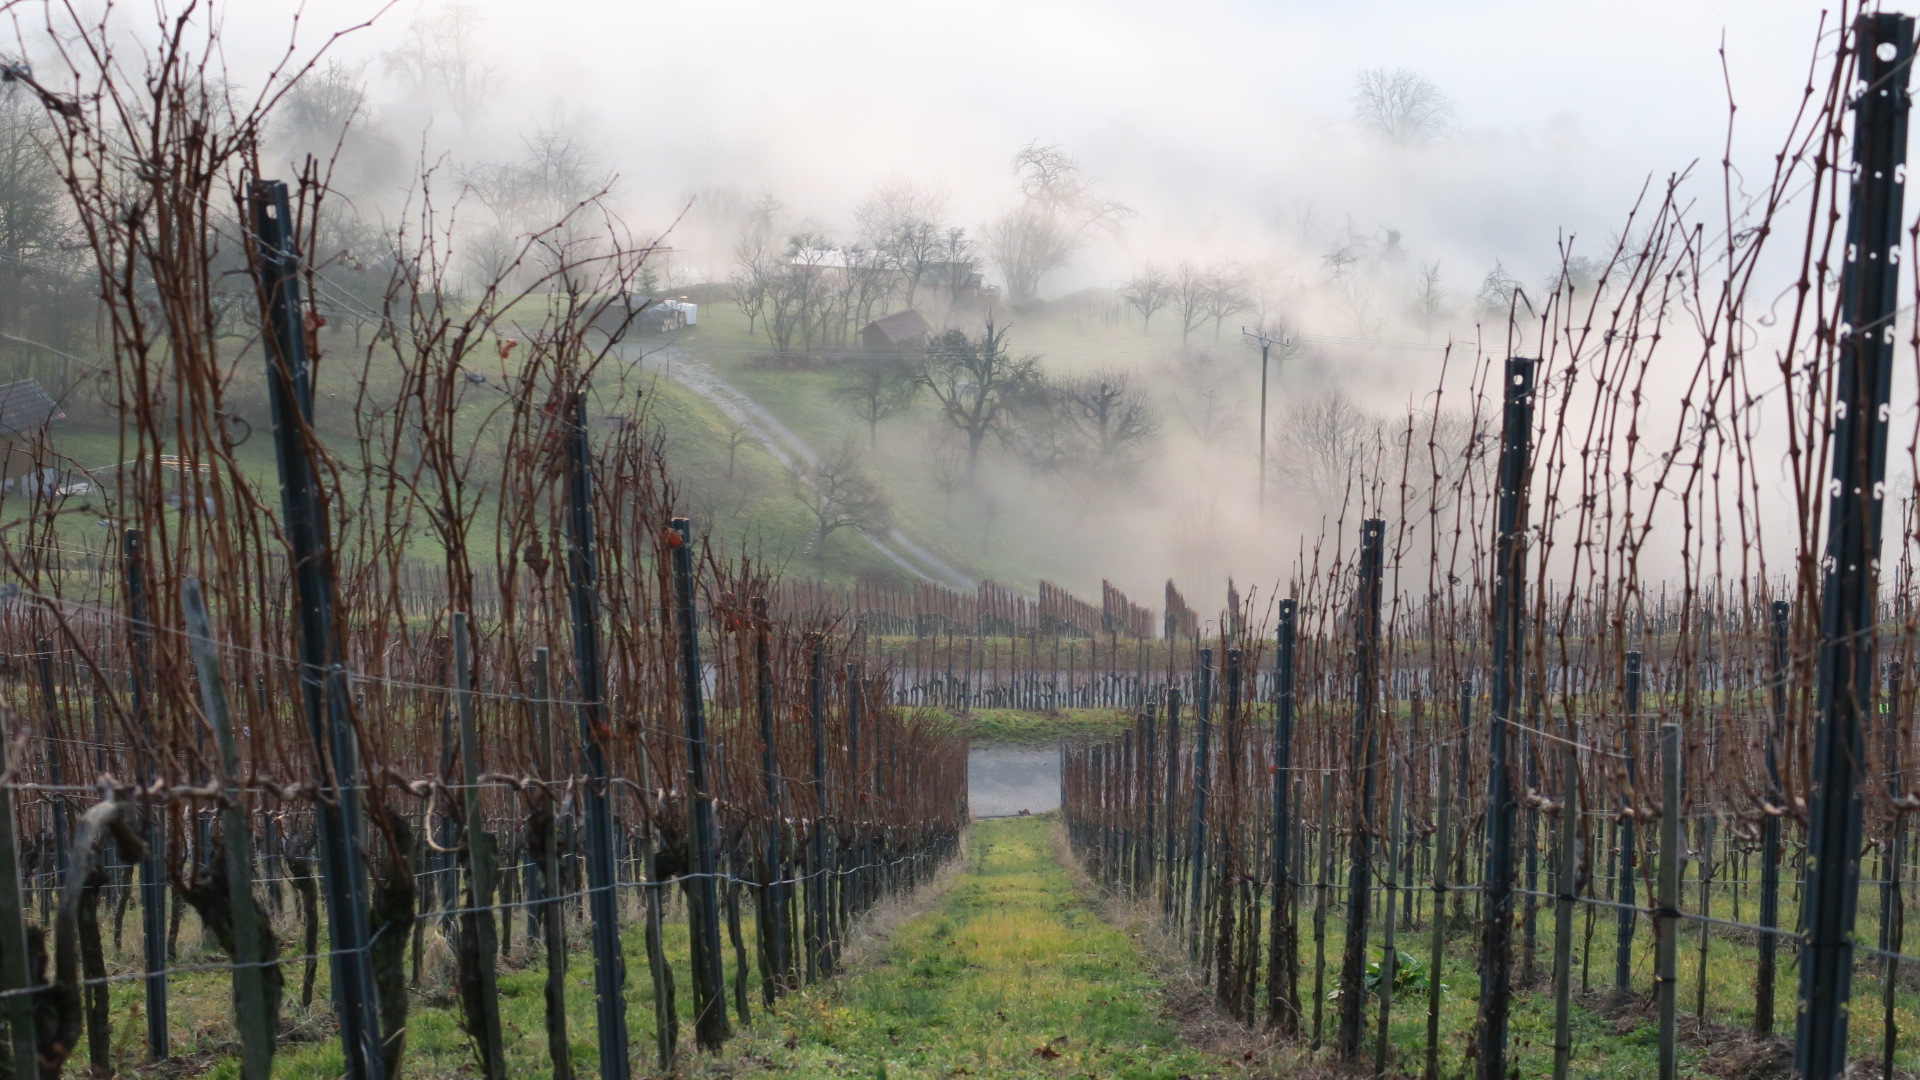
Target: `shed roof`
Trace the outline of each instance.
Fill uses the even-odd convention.
[[[870,323],[868,328],[878,330],[890,344],[902,344],[927,335],[932,328],[915,309],[910,309],[887,315]]]
[[[0,437],[11,437],[37,433],[53,423],[66,418],[66,414],[35,378],[29,378],[11,383],[0,384]]]

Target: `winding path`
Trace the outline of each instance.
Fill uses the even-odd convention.
[[[768,453],[801,482],[811,485],[806,472],[819,461],[819,454],[778,418],[681,346],[670,344],[647,348],[630,344],[619,347],[627,362],[666,377],[701,396],[736,424],[743,425]],[[881,555],[914,576],[939,585],[966,590],[973,588],[977,582],[913,541],[895,528],[883,537],[860,533]]]

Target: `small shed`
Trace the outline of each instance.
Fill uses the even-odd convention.
[[[41,440],[49,429],[67,418],[57,401],[33,377],[0,385],[0,480],[12,480],[41,472],[44,464],[39,461]]]
[[[916,310],[910,308],[872,321],[861,330],[862,346],[870,350],[886,350],[897,351],[924,347],[932,328]]]

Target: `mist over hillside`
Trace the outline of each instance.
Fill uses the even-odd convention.
[[[646,255],[633,296],[693,304],[691,327],[637,318],[615,353],[676,454],[687,507],[721,538],[809,576],[1100,588],[1102,579],[1148,597],[1172,574],[1212,600],[1227,580],[1281,581],[1318,545],[1342,543],[1342,508],[1405,487],[1410,460],[1450,482],[1484,464],[1486,364],[1514,347],[1509,326],[1579,323],[1569,310],[1605,311],[1637,245],[1632,215],[1669,195],[1703,229],[1748,212],[1799,97],[1778,70],[1805,70],[1830,43],[1807,5],[1660,8],[1664,31],[1567,55],[1556,40],[1627,40],[1614,15],[1528,12],[1498,41],[1449,33],[1512,13],[1493,3],[1446,13],[1393,5],[1360,22],[1288,6],[1211,4],[1174,21],[1114,18],[1071,4],[1036,13],[989,7],[962,19],[846,5],[720,4],[671,18],[609,4],[569,5],[566,19],[474,0],[376,5],[329,2],[193,10],[186,23],[221,34],[224,85],[235,100],[275,99],[257,135],[262,169],[324,183],[329,207],[313,240],[334,322],[360,348],[398,253],[431,248],[456,294],[476,295],[493,283],[551,292],[559,253],[599,251],[608,224]],[[25,4],[15,8],[22,49],[51,90],[73,81],[70,15]],[[925,328],[897,342],[871,338],[869,324],[912,310]],[[134,46],[154,36],[138,15],[112,9],[105,32]],[[981,387],[981,356],[1020,368],[1004,387]],[[42,122],[19,91],[7,107],[28,139]],[[1271,347],[1262,445],[1261,339]],[[32,177],[16,169],[15,199],[34,199]],[[22,372],[48,357],[24,350]]]

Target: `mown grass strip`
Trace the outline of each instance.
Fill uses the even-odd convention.
[[[1126,1080],[1167,1080],[1216,1074],[1218,1062],[1181,1044],[1173,1027],[1159,1017],[1158,985],[1134,943],[1103,919],[1053,856],[1051,816],[987,821],[974,825],[967,866],[933,911],[904,923],[874,963],[832,984],[793,996],[730,1048],[713,1070],[730,1075],[758,1064],[785,1077],[945,1078],[950,1077],[1111,1077]]]

